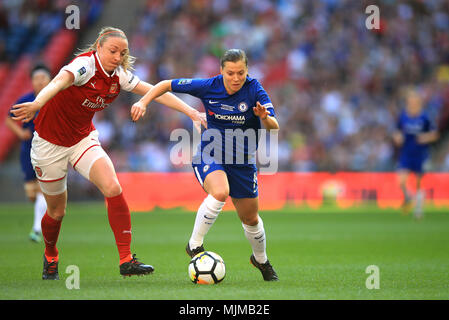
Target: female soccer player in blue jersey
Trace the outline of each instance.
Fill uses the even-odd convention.
[[[12,119],[14,115],[9,112],[8,117],[6,117],[5,122],[8,127],[21,141],[20,159],[22,171],[24,175],[24,187],[27,198],[34,203],[34,219],[33,226],[29,234],[29,239],[35,242],[41,242],[41,221],[47,209],[46,202],[38,183],[35,172],[32,166],[30,157],[31,143],[34,131],[34,125],[33,121],[28,122],[20,125]],[[51,80],[51,74],[49,68],[43,64],[39,63],[33,66],[30,74],[33,91],[21,96],[16,103],[32,102],[39,93]]]
[[[421,96],[415,90],[409,89],[406,94],[406,108],[401,113],[398,119],[396,129],[393,135],[393,139],[396,145],[400,147],[399,163],[398,166],[399,183],[404,196],[404,200],[402,208],[404,214],[408,214],[412,207],[412,198],[406,186],[407,179],[410,172],[416,174],[416,203],[414,213],[416,218],[421,218],[423,213],[423,205],[425,196],[423,190],[421,190],[421,181],[423,174],[423,166],[429,155],[429,144],[437,140],[439,136],[438,132],[433,123],[422,109],[423,103]]]
[[[203,132],[199,152],[194,156],[192,165],[197,179],[208,195],[198,209],[192,234],[185,251],[192,257],[198,253],[204,251],[203,239],[223,208],[226,199],[230,196],[243,226],[244,232],[252,247],[251,263],[261,271],[264,281],[275,281],[279,279],[266,255],[266,238],[262,220],[258,214],[258,201],[257,168],[255,164],[255,155],[261,122],[267,130],[279,128],[270,98],[258,81],[248,76],[248,63],[245,51],[238,49],[231,49],[226,52],[221,60],[220,75],[206,79],[178,79],[161,81],[131,107],[132,120],[136,121],[145,114],[146,106],[156,98],[168,91],[186,93],[201,99],[206,110],[208,128]],[[242,137],[249,143],[229,143]],[[210,153],[211,145],[217,147]]]

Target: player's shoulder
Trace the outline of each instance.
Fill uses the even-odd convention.
[[[247,76],[246,83],[245,81],[244,87],[251,92],[255,94],[258,92],[264,92],[265,90],[262,85],[258,80],[258,79]]]
[[[85,62],[91,64],[95,64],[95,56],[94,58],[95,51],[88,51],[90,52],[81,53],[75,56],[69,63],[78,62]]]
[[[260,82],[255,78],[253,78],[248,75],[246,79],[245,85],[246,84],[250,86],[259,87],[259,86],[261,87],[262,86]]]

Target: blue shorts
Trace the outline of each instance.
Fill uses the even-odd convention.
[[[24,181],[26,182],[36,180],[36,175],[31,163],[30,152],[30,150],[26,151],[27,150],[22,149],[20,155],[21,168],[23,173],[24,173]]]
[[[195,175],[202,187],[207,174],[220,169],[226,173],[230,189],[230,196],[233,198],[254,198],[258,197],[257,167],[252,164],[244,164],[240,165],[232,164],[233,165],[210,163],[212,164],[207,164],[202,161],[200,164],[192,164]]]
[[[404,169],[417,173],[422,174],[423,172],[423,166],[427,158],[426,156],[416,156],[400,155],[399,160],[398,168],[399,170]]]

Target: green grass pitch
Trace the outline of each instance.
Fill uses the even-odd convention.
[[[190,282],[187,271],[189,259],[184,250],[193,226],[195,214],[177,209],[132,213],[133,237],[132,250],[142,261],[156,267],[153,275],[123,279],[119,274],[117,249],[103,203],[69,203],[58,243],[60,254],[60,281],[41,281],[43,245],[30,242],[27,237],[32,221],[32,206],[28,204],[0,204],[0,299],[110,299],[209,300],[214,299],[227,300],[368,299],[449,299],[449,214],[446,209],[429,209],[423,221],[416,221],[410,216],[401,216],[397,211],[366,208],[344,210],[328,208],[317,210],[290,208],[277,212],[261,212],[268,240],[267,253],[280,278],[279,282],[271,283],[264,282],[258,270],[248,263],[251,251],[235,212],[222,212],[206,238],[205,248],[221,255],[226,263],[227,273],[223,282],[217,285],[196,285]],[[66,286],[66,279],[72,274],[65,271],[69,265],[76,265],[80,271],[80,288],[69,290]],[[365,284],[370,274],[365,269],[372,264],[379,268],[379,289],[368,289]]]

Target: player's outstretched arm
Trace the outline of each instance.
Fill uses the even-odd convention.
[[[171,89],[171,80],[164,80],[153,86],[151,84],[141,81],[132,92],[138,94],[143,95],[144,96],[131,107],[131,117],[133,121],[136,121],[145,115],[147,106],[150,102],[154,100],[168,107],[183,113],[190,117],[194,122],[201,122],[206,128],[207,126],[205,115],[196,110],[174,95],[170,93]]]
[[[33,119],[37,111],[39,110],[51,99],[59,92],[67,88],[73,84],[74,78],[73,74],[69,71],[61,70],[58,74],[47,86],[42,89],[36,97],[34,101],[15,105],[12,108],[11,113],[15,116],[11,118],[15,120],[20,120],[23,122],[28,122]]]
[[[6,117],[5,122],[6,126],[21,140],[28,140],[32,138],[34,136],[33,135],[30,130],[22,128],[22,127],[18,125],[16,121],[15,121],[9,117]]]
[[[6,126],[22,141],[31,139],[32,138],[32,134],[30,130],[29,129],[25,129],[18,125],[16,121],[12,120],[10,116],[6,117],[5,122]]]
[[[262,106],[258,100],[255,107],[253,108],[254,114],[260,118],[264,126],[267,130],[278,129],[279,129],[279,125],[276,118],[271,116],[270,117],[270,112],[268,111],[266,107]]]
[[[428,144],[436,141],[439,139],[439,135],[438,131],[434,130],[435,131],[426,132],[418,135],[417,139],[418,143],[423,144]]]

